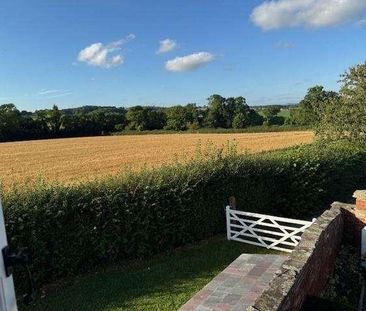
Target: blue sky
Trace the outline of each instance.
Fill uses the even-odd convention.
[[[32,110],[49,107],[55,104],[62,108],[90,105],[105,105],[128,106],[139,104],[167,106],[192,102],[203,104],[209,95],[216,93],[226,96],[245,96],[249,105],[294,103],[302,98],[308,88],[316,84],[324,85],[327,89],[338,90],[339,75],[350,66],[366,61],[366,0],[277,0],[270,2],[262,0],[187,0],[183,1],[161,0],[92,0],[72,1],[2,0],[0,6],[0,104],[12,102],[20,109]]]

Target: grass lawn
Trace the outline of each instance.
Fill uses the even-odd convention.
[[[101,310],[109,311],[126,310],[164,310],[171,311],[176,310],[215,276],[242,253],[267,253],[268,250],[241,243],[226,241],[225,237],[220,236],[193,246],[186,247],[167,255],[160,256],[148,261],[134,262],[108,268],[73,280],[72,284],[56,291],[43,298],[39,298],[34,306],[22,309],[31,311],[40,310],[62,310],[73,311],[92,310],[96,311]]]

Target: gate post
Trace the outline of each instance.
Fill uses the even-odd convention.
[[[230,240],[231,238],[230,223],[230,206],[228,206],[230,205],[226,206],[226,219],[227,235],[227,239]]]

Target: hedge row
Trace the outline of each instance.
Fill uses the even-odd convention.
[[[333,145],[325,147],[315,145],[295,148],[289,150],[254,156],[246,155],[234,155],[169,167],[72,186],[43,184],[27,190],[12,189],[3,194],[3,204],[10,245],[14,247],[29,247],[33,255],[32,269],[38,285],[69,275],[79,274],[102,263],[129,258],[146,257],[191,242],[206,238],[225,230],[224,206],[230,196],[236,196],[239,209],[305,219],[309,219],[325,208],[330,201],[343,199],[356,188],[362,188],[366,180],[366,154],[363,150],[345,145]]]

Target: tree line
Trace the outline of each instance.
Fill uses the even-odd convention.
[[[86,106],[78,108],[59,110],[56,105],[51,109],[38,110],[34,112],[20,111],[12,104],[0,105],[0,141],[24,140],[31,139],[84,136],[102,135],[117,131],[130,130],[144,131],[151,130],[169,130],[176,131],[195,130],[201,128],[233,128],[238,129],[261,125],[280,125],[284,124],[309,127],[314,129],[319,138],[332,140],[345,139],[366,142],[366,62],[352,67],[340,76],[342,85],[339,92],[325,90],[323,86],[318,85],[310,88],[304,98],[293,108],[289,108],[291,115],[287,118],[278,115],[282,106],[266,106],[256,110],[248,106],[244,97],[223,97],[217,94],[210,96],[206,106],[201,107],[194,104],[188,104],[184,106],[162,107],[154,107],[136,106],[129,108]]]
[[[14,104],[0,105],[0,141],[5,141],[50,138],[102,135],[117,131],[130,130],[144,131],[149,130],[169,130],[176,131],[195,130],[201,128],[234,128],[239,129],[251,126],[279,124],[284,124],[284,119],[277,116],[279,108],[266,106],[261,115],[255,110],[248,106],[244,97],[231,97],[225,98],[216,94],[209,97],[207,105],[202,107],[192,104],[188,104],[184,106],[160,107],[135,106],[127,109],[112,107],[86,106],[78,108],[60,110],[56,105],[51,109],[38,110],[34,112],[19,111]]]
[[[113,131],[116,125],[124,121],[125,113],[123,108],[114,108],[119,111],[100,108],[94,109],[90,111],[82,109],[76,109],[72,113],[60,110],[55,106],[51,109],[40,110],[35,112],[19,111],[14,104],[6,104],[0,106],[0,141],[24,140],[33,139],[67,137],[95,135],[100,135],[106,132]]]

